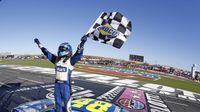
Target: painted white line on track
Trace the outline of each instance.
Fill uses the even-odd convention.
[[[151,91],[151,89],[144,87],[139,87],[138,89],[146,91]]]
[[[43,82],[32,80],[20,77],[16,77],[19,79],[26,80],[27,81],[36,83],[41,84],[45,84]]]
[[[142,86],[145,87],[152,89],[158,90],[158,87],[162,86],[157,84],[155,84],[147,83]]]
[[[91,90],[84,90],[86,91],[82,91],[77,93],[72,94],[73,98],[75,96],[78,96],[86,94],[92,92]]]
[[[195,97],[193,93],[193,92],[188,91],[184,90],[183,89],[183,94],[186,96],[195,98],[193,97]]]
[[[0,84],[8,87],[13,87],[4,83],[0,82]]]
[[[122,79],[120,80],[114,81],[118,83],[129,84],[133,84],[139,82],[139,81],[127,79]]]
[[[165,100],[163,101],[165,102],[175,104],[188,107],[188,105],[186,104],[179,103],[171,101]]]
[[[170,87],[166,86],[162,86],[161,90],[160,88],[161,91],[170,92],[172,93],[175,92],[175,88]]]

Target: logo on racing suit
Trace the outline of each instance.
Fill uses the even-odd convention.
[[[67,70],[67,68],[65,67],[60,66],[56,66],[56,71],[61,72],[66,72]]]

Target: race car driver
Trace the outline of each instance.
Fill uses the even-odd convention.
[[[87,36],[84,35],[81,39],[81,43],[78,46],[77,50],[73,56],[72,53],[72,48],[70,44],[66,42],[61,44],[60,45],[58,48],[57,56],[48,51],[45,47],[43,47],[39,40],[36,38],[35,37],[34,41],[38,46],[44,54],[48,59],[50,61],[54,64],[55,64],[55,71],[56,75],[54,91],[55,101],[56,107],[55,111],[58,112],[70,112],[71,110],[71,74],[75,64],[80,60],[83,54],[83,51],[84,45],[87,40]],[[62,106],[62,101],[64,104],[64,106]]]

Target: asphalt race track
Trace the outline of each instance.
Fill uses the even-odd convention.
[[[0,67],[0,112],[7,112],[11,111],[11,109],[23,103],[47,98],[49,99],[53,99],[54,77],[54,75],[52,74],[36,72],[17,70],[19,69],[12,69],[5,67]],[[127,89],[128,88],[134,91],[134,87],[118,86],[106,83],[97,82],[92,80],[85,80],[84,78],[74,77],[72,79],[73,85],[72,90],[74,99],[76,99],[84,97],[89,98],[93,98],[108,101],[113,103],[117,102],[119,98]],[[154,92],[149,92],[145,91],[144,93],[146,97],[145,97],[147,105],[146,107],[148,111],[155,112],[163,111],[164,112],[199,112],[200,107],[200,103],[196,101],[191,101],[168,95],[157,94]],[[144,112],[138,110],[135,112]]]

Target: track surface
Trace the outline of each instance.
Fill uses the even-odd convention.
[[[54,76],[53,74],[37,73],[18,70],[15,70],[3,67],[4,68],[0,67],[0,112],[5,112],[9,111],[20,104],[41,99],[49,98],[53,98]],[[177,97],[174,97],[165,95],[157,94],[150,92],[146,92],[146,96],[147,95],[151,97],[147,97],[148,106],[150,110],[148,111],[158,110],[166,112],[168,111],[168,109],[172,112],[199,112],[200,107],[200,103],[198,102],[193,102],[181,99]],[[102,95],[103,96],[111,90],[116,88],[116,86],[109,84],[105,84],[97,82],[85,80],[80,78],[74,77],[73,80],[74,81],[73,88],[73,95],[75,98],[84,97],[99,98],[100,100]],[[109,99],[111,102],[115,101],[117,96],[119,96],[121,91],[119,91],[119,93],[114,97]],[[117,87],[120,88],[126,88],[124,87]]]

